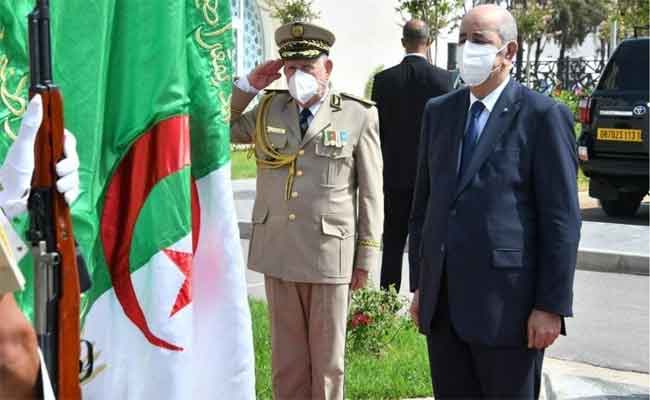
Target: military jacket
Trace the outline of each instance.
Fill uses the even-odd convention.
[[[349,283],[353,267],[368,270],[378,265],[383,224],[382,160],[379,139],[377,110],[370,102],[348,95],[331,91],[312,120],[303,140],[300,133],[298,106],[288,93],[280,91],[275,94],[269,104],[264,127],[268,146],[278,153],[295,157],[295,165],[269,169],[258,161],[257,178],[257,189],[252,218],[252,233],[249,250],[248,263],[249,268],[276,278],[297,282],[320,283]],[[235,143],[255,143],[259,104],[250,111],[241,113],[253,96],[233,87],[231,137]],[[270,158],[257,142],[255,149],[257,158],[263,160]]]

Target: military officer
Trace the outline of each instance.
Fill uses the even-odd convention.
[[[248,268],[265,274],[265,284],[271,320],[273,393],[276,399],[343,399],[345,337],[349,291],[365,286],[369,269],[378,266],[383,216],[382,163],[378,131],[378,115],[372,102],[333,90],[328,82],[334,65],[328,53],[336,38],[329,30],[307,23],[290,23],[280,27],[274,36],[282,59],[263,64],[235,83],[232,99],[231,135],[234,142],[254,143],[258,168],[256,197],[252,218],[253,227],[248,260]],[[251,111],[242,113],[255,95],[280,77],[281,67],[287,80],[289,91],[269,91]]]
[[[47,400],[54,398],[48,375],[37,344],[36,335],[29,322],[18,307],[11,292],[23,290],[24,278],[15,264],[28,252],[26,246],[10,224],[9,219],[25,211],[34,167],[34,142],[42,120],[42,101],[39,95],[31,100],[23,117],[18,136],[10,148],[0,170],[0,322],[0,391],[0,399],[24,399],[41,398]],[[57,188],[70,205],[79,196],[79,177],[78,173],[79,161],[76,150],[76,141],[73,135],[66,131],[64,143],[65,158],[56,165],[58,177]]]

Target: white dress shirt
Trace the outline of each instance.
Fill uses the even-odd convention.
[[[420,57],[426,60],[427,60],[427,56],[421,53],[408,53],[403,57],[405,58],[411,56],[415,56]]]
[[[491,113],[505,88],[511,79],[509,74],[504,81],[496,88],[482,99],[478,99],[470,90],[470,102],[469,104],[465,129],[468,127],[470,119],[470,110],[472,105],[477,101],[481,101],[485,107],[484,108],[478,119],[479,131],[479,140]]]
[[[480,115],[479,115],[477,123],[479,128],[479,132],[477,142],[480,141],[481,136],[489,117],[501,95],[505,89],[511,78],[510,78],[509,74],[504,81],[496,88],[482,99],[478,99],[470,90],[470,101],[467,113],[466,122],[464,132],[465,133],[469,125],[471,114],[470,109],[475,102],[480,100],[483,104],[484,108]],[[458,172],[460,169],[461,159],[463,148],[463,142],[461,142],[458,158],[457,167]]]

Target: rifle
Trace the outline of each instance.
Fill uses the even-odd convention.
[[[35,166],[28,203],[30,222],[28,237],[31,244],[34,258],[34,326],[56,397],[63,399],[81,399],[81,393],[79,377],[80,367],[80,286],[76,252],[69,209],[64,198],[56,189],[56,163],[63,158],[64,127],[62,98],[59,88],[53,84],[52,74],[49,0],[37,0],[34,10],[28,15],[30,63],[30,98],[38,94],[42,97],[43,119],[35,143]]]

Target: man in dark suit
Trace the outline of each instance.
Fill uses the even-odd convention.
[[[451,82],[451,74],[445,70],[435,67],[428,62],[426,56],[431,42],[428,27],[422,20],[411,20],[406,23],[403,29],[402,43],[407,54],[400,64],[383,71],[375,76],[372,95],[372,100],[376,102],[379,116],[381,146],[384,163],[384,209],[385,213],[381,275],[381,287],[387,289],[391,284],[399,291],[401,284],[402,260],[408,229],[408,220],[412,202],[417,160],[417,153],[423,109],[428,99],[448,93]]]
[[[516,22],[508,10],[492,5],[473,8],[462,20],[459,41],[461,77],[469,87],[430,101],[425,108],[414,202],[409,229],[409,253],[411,265],[417,266],[419,280],[411,311],[422,332],[427,335],[432,379],[436,399],[453,398],[538,398],[544,349],[551,345],[563,329],[563,318],[572,315],[573,281],[581,226],[576,184],[577,158],[572,116],[566,107],[511,80],[509,74],[517,49]]]

